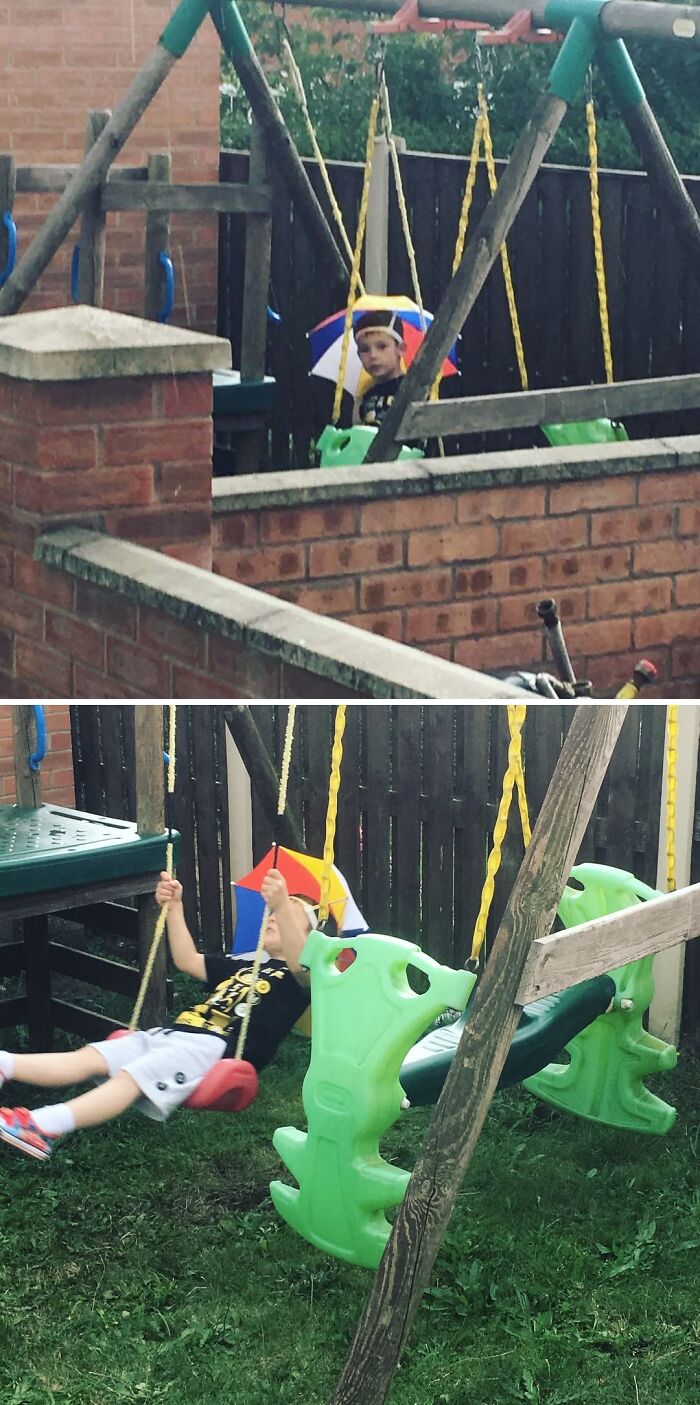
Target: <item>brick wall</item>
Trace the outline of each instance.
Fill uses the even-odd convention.
[[[11,152],[19,165],[78,162],[83,155],[85,118],[89,108],[116,107],[161,33],[174,7],[170,0],[150,0],[137,4],[116,4],[111,0],[73,0],[68,4],[29,0],[3,7],[3,80],[0,86],[0,149]],[[169,150],[173,158],[173,180],[217,181],[219,153],[219,41],[211,21],[205,22],[184,57],[179,61],[119,157],[119,164],[142,165],[151,151]],[[217,271],[217,218],[189,215],[173,217],[171,250],[177,277],[177,305],[173,321],[202,330],[213,330],[216,323]],[[143,312],[144,217],[122,213],[109,215],[104,306],[137,315]],[[26,307],[58,306],[69,301],[69,263],[76,230],[39,283]],[[15,210],[22,253],[56,197],[20,195]]]
[[[203,567],[211,564],[211,376],[193,375],[171,380],[160,377],[46,386],[0,379],[0,441],[5,462],[0,459],[0,579],[4,583],[0,633],[0,688],[17,697],[17,679],[31,691],[63,696],[106,696],[101,677],[104,655],[100,611],[95,615],[89,593],[75,595],[75,585],[33,560],[34,542],[47,523],[81,520]],[[134,671],[122,640],[124,687]],[[155,695],[159,695],[159,670],[148,674]],[[110,685],[113,697],[120,694],[119,667]],[[125,619],[129,612],[126,603],[116,614]]]
[[[75,805],[69,709],[67,705],[46,705],[45,712],[47,739],[46,754],[40,768],[40,776],[43,801],[68,806]],[[0,707],[0,804],[12,804],[15,800],[15,786],[12,707],[2,703]]]
[[[232,492],[218,503],[214,532],[214,570],[226,576],[477,670],[541,665],[544,655],[535,606],[544,595],[557,598],[576,675],[593,679],[597,692],[613,690],[627,679],[639,656],[650,655],[660,671],[659,694],[697,695],[700,672],[700,474],[696,468],[666,471],[678,456],[667,454],[663,472],[629,471],[591,479],[475,487],[448,489],[426,493],[424,478],[417,486],[383,483],[381,497],[364,502],[345,480],[334,503],[287,506],[295,492],[279,492],[285,477],[298,482],[300,475],[277,475],[277,491],[246,493],[243,480],[231,480]],[[449,477],[437,463],[424,464],[439,479]]]

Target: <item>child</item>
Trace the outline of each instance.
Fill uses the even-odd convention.
[[[168,904],[167,933],[170,952],[176,968],[202,981],[210,993],[163,1028],[135,1032],[120,1039],[93,1043],[72,1052],[17,1055],[0,1050],[0,1086],[10,1078],[44,1087],[63,1086],[94,1078],[105,1079],[99,1086],[69,1101],[42,1107],[30,1113],[26,1108],[0,1108],[0,1139],[37,1159],[47,1160],[59,1139],[72,1131],[105,1123],[136,1103],[146,1115],[161,1121],[188,1099],[210,1068],[223,1057],[234,1057],[253,961],[198,951],[184,919],[181,883],[162,872],[154,895],[161,905]],[[289,895],[284,877],[274,868],[267,873],[260,891],[271,911],[265,931],[265,949],[270,957],[261,964],[243,1055],[259,1072],[271,1059],[279,1045],[309,1004],[308,975],[298,963],[309,932],[316,924],[315,912],[303,898]]]
[[[378,426],[395,397],[405,370],[402,359],[406,351],[403,326],[400,316],[387,310],[365,312],[354,324],[354,335],[358,353],[363,369],[372,379],[372,384],[355,405],[352,422],[370,426]]]

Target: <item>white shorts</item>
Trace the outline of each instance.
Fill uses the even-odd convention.
[[[208,1071],[223,1057],[226,1047],[225,1041],[216,1035],[185,1032],[170,1028],[155,1028],[147,1031],[136,1031],[117,1039],[95,1042],[91,1046],[99,1051],[106,1061],[109,1077],[124,1069],[133,1078],[143,1095],[136,1105],[144,1114],[158,1121],[164,1120],[191,1095]]]

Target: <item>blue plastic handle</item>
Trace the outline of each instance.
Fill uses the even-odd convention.
[[[70,273],[70,289],[72,301],[77,303],[79,299],[80,250],[80,245],[75,245],[72,251]]]
[[[0,289],[14,271],[17,255],[17,228],[10,211],[6,211],[2,216],[1,222],[6,231],[8,248],[5,267],[0,273]]]
[[[172,260],[166,252],[160,252],[159,261],[164,273],[165,283],[165,300],[157,320],[162,323],[167,322],[172,313],[174,304],[175,284],[174,268]]]
[[[36,750],[28,755],[28,764],[31,771],[37,772],[44,757],[46,752],[46,727],[44,710],[41,705],[34,705],[34,710],[36,725],[37,741]]]
[[[267,316],[268,320],[278,324],[282,322],[281,316],[276,312],[268,305],[267,308]]]

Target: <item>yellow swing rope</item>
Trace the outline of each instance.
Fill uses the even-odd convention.
[[[340,773],[343,751],[343,740],[346,718],[346,704],[339,704],[336,709],[326,819],[319,911],[318,916],[319,924],[327,919],[329,912],[329,900],[331,877],[334,860],[334,847],[337,817],[338,796],[340,784]]]
[[[352,265],[338,376],[335,393],[332,417],[332,423],[336,425],[340,417],[343,391],[346,373],[353,319],[353,310],[359,284],[359,273],[365,234],[373,158],[380,103],[380,78],[377,87],[370,112],[366,145],[364,174],[356,241]]]
[[[138,1029],[138,1025],[150,980],[166,924],[168,908],[167,904],[161,908],[157,918],[151,945],[143,973],[139,990],[129,1025],[129,1030],[133,1032]],[[176,709],[175,704],[169,704],[167,792],[170,797],[174,794],[175,784]],[[166,848],[166,870],[169,879],[173,877],[173,844],[170,838]]]
[[[271,908],[265,904],[261,921],[260,929],[241,1021],[234,1059],[242,1059],[249,1025],[255,991],[263,956],[265,932]],[[296,704],[291,703],[288,710],[281,768],[277,810],[277,830],[279,827],[279,821],[285,811],[296,711]]]
[[[510,264],[506,243],[501,245],[500,254],[509,313],[522,389],[528,390],[528,377]],[[484,147],[490,190],[492,197],[497,188],[497,179],[491,134],[488,108],[482,84],[477,83],[477,94],[479,110],[481,116]]]
[[[418,306],[422,330],[426,331],[426,319],[415,253],[400,167],[399,155],[394,134],[387,86],[385,76],[382,75],[380,89],[384,130],[390,153],[396,189],[402,228],[410,270],[414,297]]]
[[[527,849],[531,838],[531,832],[527,804],[522,756],[522,729],[526,716],[526,704],[516,704],[507,706],[509,732],[508,765],[503,779],[502,792],[496,822],[494,826],[492,847],[488,857],[486,875],[482,890],[480,910],[476,921],[468,965],[473,965],[477,963],[485,939],[487,923],[493,900],[495,888],[495,879],[501,864],[503,843],[505,839],[514,785],[517,789],[524,844]]]
[[[595,112],[593,101],[589,100],[586,105],[586,118],[588,137],[590,190],[599,314],[606,378],[608,385],[614,380],[612,351],[608,307],[606,278],[602,236],[602,226],[600,210],[598,172],[598,154]]]
[[[667,708],[666,747],[666,832],[667,836],[666,853],[666,891],[670,893],[676,890],[676,799],[677,777],[678,704],[670,704]]]
[[[315,129],[311,117],[302,76],[287,36],[282,37],[281,44],[292,82],[302,114],[315,158],[318,164],[333,216],[339,231],[343,245],[351,263],[354,257],[353,250],[344,222],[342,212],[335,196],[328,168],[319,145]],[[365,291],[363,283],[358,273],[357,284],[361,294]]]

